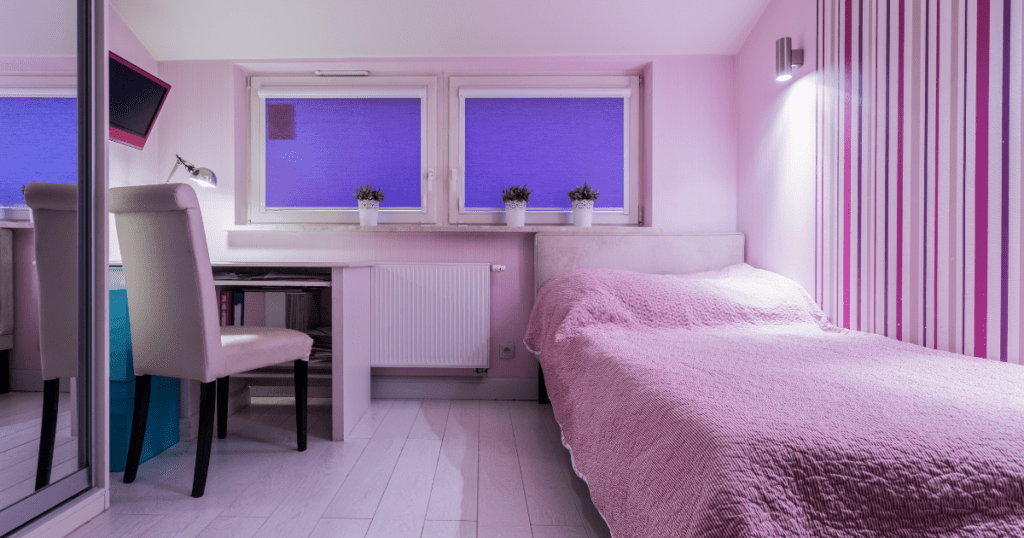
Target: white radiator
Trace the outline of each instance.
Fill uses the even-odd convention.
[[[432,367],[487,368],[489,360],[490,320],[490,264],[455,264],[409,265],[374,265],[371,270],[371,367]]]

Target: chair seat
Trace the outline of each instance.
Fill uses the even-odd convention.
[[[224,353],[223,365],[225,370],[216,376],[223,377],[250,370],[300,359],[307,360],[314,340],[304,333],[289,329],[269,327],[241,326],[223,326],[221,330],[221,341]]]

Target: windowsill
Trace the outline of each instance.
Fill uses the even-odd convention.
[[[0,220],[0,228],[19,229],[26,229],[33,228],[34,226],[33,222],[28,220]]]
[[[260,224],[238,225],[226,228],[229,233],[249,233],[278,232],[301,233],[385,233],[389,232],[412,233],[559,233],[576,234],[605,233],[655,233],[663,231],[658,228],[635,226],[611,225],[595,225],[591,227],[578,227],[570,225],[528,225],[520,227],[512,227],[501,224],[490,225],[480,224],[446,225],[414,224],[382,224],[375,226],[361,226],[353,224],[323,224],[311,223],[279,224]]]

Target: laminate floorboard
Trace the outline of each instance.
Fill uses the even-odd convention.
[[[111,509],[75,531],[72,538],[165,536],[179,538],[505,538],[608,538],[608,531],[589,498],[585,483],[573,474],[549,407],[530,402],[413,400],[375,401],[357,426],[366,437],[350,437],[344,442],[330,442],[330,408],[323,405],[311,406],[308,451],[296,452],[293,400],[257,398],[229,418],[227,439],[214,439],[206,494],[198,500],[190,496],[196,441],[186,439],[141,465],[134,484],[122,484],[122,473],[111,473]],[[541,521],[565,523],[545,526]]]
[[[480,402],[475,400],[458,400],[452,402],[445,430],[439,459],[434,478],[426,519],[448,521],[477,521],[477,500],[480,417]],[[473,525],[474,533],[477,526]]]
[[[387,415],[376,430],[353,469],[325,513],[324,517],[355,519],[369,519],[373,517],[407,439],[413,422],[419,410],[420,402],[416,400],[397,400],[390,408]]]
[[[255,536],[259,538],[303,538],[309,536],[317,525],[329,505],[349,474],[368,443],[368,439],[354,439],[341,443],[330,442],[321,456],[299,479],[301,486],[294,489],[273,512]]]
[[[367,519],[344,519],[333,518],[320,520],[313,532],[310,538],[364,538],[371,520]]]
[[[248,518],[226,517],[217,517],[205,528],[197,536],[197,538],[252,538],[265,522],[267,518]]]
[[[583,522],[570,490],[569,473],[561,456],[563,448],[551,434],[551,430],[542,415],[541,407],[532,402],[510,402],[509,406],[515,438],[515,444],[519,459],[529,512],[531,524],[535,526],[553,526],[582,527]]]
[[[428,439],[441,440],[445,432],[446,422],[449,416],[451,404],[450,400],[422,400],[420,410],[414,422],[408,438],[411,439]]]
[[[480,401],[480,439],[478,497],[478,535],[487,538],[530,538],[532,533],[508,403],[504,401]]]
[[[582,527],[560,526],[538,526],[536,525],[532,527],[533,533],[533,538],[589,538],[586,530]]]
[[[428,521],[424,523],[422,538],[477,538],[477,523],[472,521]]]
[[[366,538],[419,538],[421,534],[441,445],[441,440],[419,439],[408,439],[375,514]]]

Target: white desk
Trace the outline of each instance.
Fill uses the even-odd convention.
[[[268,287],[329,287],[331,296],[332,357],[331,366],[332,439],[343,442],[370,405],[370,323],[368,314],[370,305],[370,265],[329,263],[255,262],[234,262],[217,262],[213,264],[215,275],[219,272],[274,268],[313,272],[329,276],[329,280],[310,281],[301,279],[278,280],[214,279],[217,286]]]

